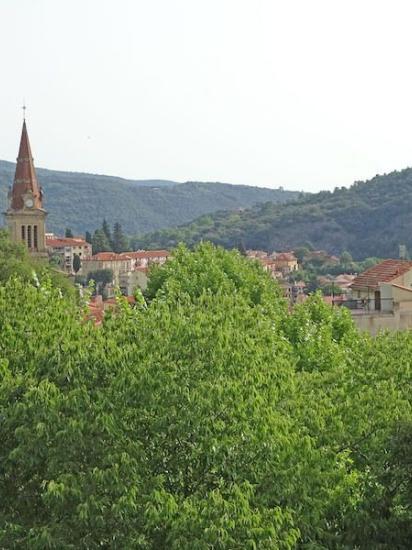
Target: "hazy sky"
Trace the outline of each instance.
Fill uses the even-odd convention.
[[[22,118],[21,103],[26,98],[28,126],[37,167],[110,174],[139,179],[154,178],[220,181],[313,191],[343,185],[412,164],[412,2],[404,0],[77,0],[0,0],[0,49],[1,69],[0,104],[0,159],[15,160]]]

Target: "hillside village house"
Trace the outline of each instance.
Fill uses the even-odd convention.
[[[136,266],[133,271],[119,273],[119,287],[122,294],[126,296],[130,296],[134,294],[136,288],[140,288],[142,290],[146,290],[148,282],[148,268],[144,267]]]
[[[297,304],[298,303],[302,303],[306,297],[305,293],[306,285],[303,281],[299,281],[295,283],[290,283],[286,281],[280,281],[280,286],[282,289],[284,297],[288,300],[291,305]]]
[[[170,255],[170,252],[166,250],[138,250],[140,251],[129,252],[125,254],[132,259],[132,271],[127,273],[121,273],[119,277],[119,284],[122,294],[127,296],[132,295],[137,287],[144,291],[147,287],[149,269],[151,265],[156,264],[162,265],[166,262]]]
[[[113,274],[113,285],[108,285],[109,290],[113,290],[113,286],[119,286],[121,290],[128,298],[129,303],[133,302],[132,295],[137,287],[145,289],[147,285],[148,271],[153,263],[163,264],[171,254],[165,250],[136,251],[128,253],[118,254],[111,252],[102,252],[93,256],[91,245],[82,237],[75,237],[69,238],[56,236],[52,233],[46,233],[45,221],[47,213],[43,206],[44,193],[38,182],[35,169],[25,119],[22,130],[13,184],[10,188],[8,195],[9,203],[5,216],[11,240],[24,245],[31,256],[47,259],[53,257],[58,260],[59,267],[68,275],[74,275],[73,262],[76,255],[80,257],[81,265],[78,273],[86,277],[89,273],[100,270],[110,270]],[[97,298],[90,306],[90,312],[93,318],[98,323],[106,308],[114,306],[108,299],[101,308]]]
[[[282,271],[279,270],[275,260],[269,257],[265,257],[267,258],[258,258],[258,260],[261,264],[264,270],[268,272],[271,276],[273,278],[279,280],[279,279],[283,279],[283,275]]]
[[[330,263],[328,264],[334,265],[338,264],[340,260],[339,257],[332,255],[328,254],[326,251],[322,250],[312,250],[314,251],[309,251],[307,255],[307,260],[310,261],[316,261],[323,264],[326,263]]]
[[[54,234],[46,233],[46,247],[50,255],[59,258],[59,263],[63,270],[70,274],[74,274],[73,265],[74,256],[78,255],[83,263],[84,259],[89,259],[92,255],[92,246],[81,237],[66,238],[54,236]],[[82,269],[81,267],[78,273],[82,275]]]
[[[332,283],[338,288],[345,294],[349,293],[351,289],[351,286],[356,276],[351,274],[344,273],[339,275],[334,278],[333,277]]]
[[[162,265],[167,260],[170,255],[170,252],[166,250],[138,250],[140,251],[130,252],[125,253],[134,261],[134,267],[148,267],[154,263]]]
[[[275,254],[274,259],[277,270],[281,272],[283,275],[287,275],[299,269],[298,262],[296,257],[293,252],[281,252]]]
[[[375,334],[382,329],[397,330],[412,329],[412,262],[405,260],[388,259],[367,270],[355,278],[350,287],[350,294],[353,319],[359,328]]]
[[[247,250],[246,253],[247,257],[257,259],[264,259],[268,258],[268,254],[266,251],[260,250]]]
[[[317,277],[317,281],[320,286],[328,286],[335,287],[336,291],[340,291],[343,294],[347,294],[350,292],[351,286],[356,276],[352,274],[348,274],[344,273],[345,274],[340,274],[334,277],[329,275],[319,276]]]
[[[299,269],[298,261],[293,252],[282,252],[269,254],[266,252],[258,250],[247,250],[246,254],[249,258],[258,260],[266,271],[270,273],[273,278],[277,279],[281,279],[288,276],[293,272]]]
[[[82,274],[87,277],[88,274],[99,270],[111,270],[113,274],[113,282],[115,286],[119,286],[121,274],[131,272],[133,268],[133,260],[129,255],[123,254],[119,254],[112,252],[100,252],[84,260],[82,266]]]
[[[278,280],[284,296],[288,300],[291,305],[295,304],[304,300],[306,284],[303,281],[291,283],[288,278],[291,274],[299,269],[298,261],[293,252],[274,252],[270,254],[264,251],[258,250],[247,250],[246,254],[248,258],[256,260],[262,265],[263,269],[269,273],[271,277]]]
[[[118,286],[124,295],[132,295],[135,289],[138,287],[144,290],[147,286],[148,276],[148,270],[152,264],[163,264],[171,254],[165,250],[141,250],[139,251],[116,254],[112,252],[101,252],[91,257],[84,260],[82,266],[82,274],[87,277],[89,273],[100,270],[105,269],[111,270],[113,274],[113,286]]]

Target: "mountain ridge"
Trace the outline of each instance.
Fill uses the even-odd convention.
[[[260,248],[268,251],[289,249],[304,246],[327,250],[331,253],[338,254],[347,249],[357,260],[368,256],[397,257],[399,244],[405,244],[412,253],[412,168],[408,168],[377,176],[367,181],[358,181],[348,188],[336,188],[333,192],[327,191],[306,195],[282,205],[266,203],[235,213],[222,211],[202,216],[190,223],[174,229],[167,229],[139,236],[134,240],[135,246],[172,247],[182,240],[190,246],[201,240],[208,240],[229,248],[242,245],[248,248]]]
[[[219,209],[234,210],[267,201],[284,202],[298,195],[297,192],[215,182],[178,182],[160,179],[148,180],[131,180],[114,176],[52,170],[44,168],[36,168],[38,179],[45,192],[45,207],[49,214],[47,220],[47,230],[61,234],[67,226],[77,233],[83,233],[87,230],[91,231],[100,226],[104,217],[110,225],[117,221],[121,223],[125,232],[132,234],[143,233],[188,222],[203,214],[213,212]],[[0,160],[0,207],[4,212],[7,207],[7,189],[13,182],[15,163]]]

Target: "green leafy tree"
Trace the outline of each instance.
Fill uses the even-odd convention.
[[[65,237],[68,238],[73,238],[73,233],[71,229],[71,228],[66,227],[68,228],[65,229]]]
[[[59,269],[63,269],[63,259],[61,255],[59,254],[54,254],[50,257],[49,262],[51,267],[54,268]]]
[[[37,285],[44,279],[52,280],[50,281],[68,296],[75,298],[76,294],[75,289],[64,273],[62,273],[60,263],[56,262],[56,258],[49,263],[46,259],[37,259],[30,257],[26,247],[10,240],[8,232],[4,230],[0,230],[0,284],[6,281],[10,278],[17,276],[28,283]]]
[[[349,269],[353,261],[353,259],[351,255],[348,251],[343,251],[340,257],[340,262],[344,268],[345,269]]]
[[[102,269],[94,271],[88,273],[87,276],[86,282],[94,281],[95,285],[95,290],[96,294],[103,294],[105,289],[107,285],[113,283],[113,271],[109,269]]]
[[[91,244],[92,244],[92,236],[90,232],[88,231],[86,231],[85,234],[85,241]]]
[[[192,252],[179,246],[168,263],[153,270],[148,302],[131,309],[122,296],[98,329],[88,320],[88,309],[65,297],[46,277],[35,286],[20,278],[9,277],[0,289],[0,548],[140,548],[149,549],[242,548],[285,549],[408,548],[411,534],[411,372],[412,334],[382,334],[375,338],[358,333],[347,310],[327,306],[318,294],[288,313],[276,285],[257,263],[244,258],[237,251],[228,251],[203,243]]]
[[[272,312],[276,312],[283,315],[286,310],[286,304],[281,297],[280,289],[274,280],[264,272],[259,263],[243,257],[238,251],[227,251],[219,247],[215,247],[209,243],[200,243],[192,252],[182,244],[174,250],[171,259],[161,267],[154,265],[151,271],[146,295],[151,300],[159,293],[177,297],[182,294],[186,294],[194,298],[200,295],[203,291],[235,293],[244,296],[252,306],[263,306]]]
[[[33,274],[34,264],[28,254],[27,248],[20,244],[14,243],[10,240],[8,232],[0,229],[0,282],[6,282],[11,276],[16,275],[21,277],[26,280],[31,280]]]
[[[108,400],[113,397],[109,386],[116,377],[115,361],[110,361],[102,351],[109,342],[91,323],[85,323],[81,312],[57,290],[46,283],[37,288],[11,279],[0,291],[0,331],[5,338],[0,340],[0,434],[2,442],[0,453],[2,467],[0,473],[0,546],[6,548],[60,548],[137,547],[147,540],[141,521],[145,511],[144,498],[140,502],[136,488],[141,485],[144,466],[139,458],[139,444],[126,444],[125,434]]]
[[[296,257],[297,258],[299,263],[302,263],[309,254],[310,253],[310,249],[304,246],[299,247],[295,248],[294,252]]]

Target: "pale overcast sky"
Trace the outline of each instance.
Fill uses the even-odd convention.
[[[0,41],[1,77],[0,96],[0,159],[14,160],[17,153],[22,113],[20,108],[24,97],[28,106],[27,119],[36,165],[56,169],[110,174],[139,179],[152,178],[217,181],[312,191],[344,185],[412,164],[412,2],[397,0],[0,0]]]

